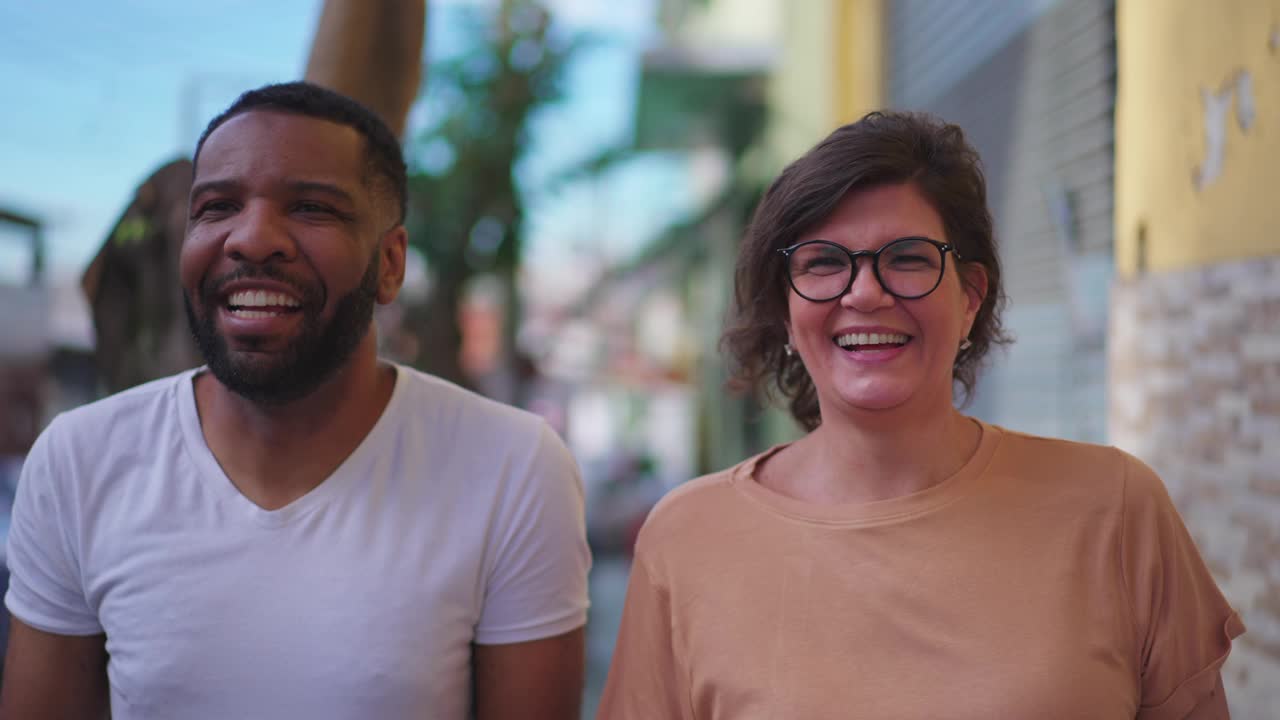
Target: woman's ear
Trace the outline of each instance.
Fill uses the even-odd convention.
[[[969,325],[971,326],[988,293],[988,278],[985,266],[978,263],[963,263],[958,265],[962,288],[966,297],[965,314]]]

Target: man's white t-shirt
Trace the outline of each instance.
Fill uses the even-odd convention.
[[[537,416],[487,400],[431,376],[399,366],[390,403],[363,442],[323,484],[284,508],[268,512],[249,501],[230,483],[204,441],[194,399],[192,371],[154,382],[59,416],[39,438],[22,470],[8,543],[11,583],[5,602],[14,616],[38,630],[65,635],[105,634],[114,720],[265,718],[466,718],[471,704],[470,645],[515,643],[563,634],[585,624],[590,556],[585,540],[582,487],[575,463],[555,433]]]

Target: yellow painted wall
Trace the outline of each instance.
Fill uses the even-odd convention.
[[[837,127],[878,107],[881,101],[882,53],[882,0],[806,0],[785,3],[779,62],[770,86],[771,120],[768,141],[770,153],[777,163],[784,164],[796,158]]]
[[[772,163],[780,166],[798,157],[832,129],[834,120],[834,99],[830,91],[833,75],[830,1],[826,0],[790,3],[783,17],[780,51],[769,89],[770,118],[767,142]]]
[[[1119,273],[1129,276],[1139,269],[1144,243],[1146,270],[1169,270],[1280,253],[1280,46],[1280,0],[1120,0],[1117,7],[1118,83],[1116,122],[1116,260]],[[1216,178],[1197,189],[1197,173],[1203,171],[1208,154],[1206,126],[1224,127],[1222,162]],[[1253,125],[1245,131],[1240,124],[1239,90],[1242,73],[1248,73]],[[1223,121],[1216,124],[1206,117],[1205,93],[1228,99]],[[1138,241],[1144,225],[1146,241]]]
[[[835,36],[833,52],[836,71],[834,88],[836,124],[851,122],[883,105],[884,42],[883,0],[835,0]]]

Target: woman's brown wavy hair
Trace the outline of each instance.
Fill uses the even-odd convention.
[[[816,390],[799,357],[785,355],[788,285],[783,257],[775,250],[794,244],[801,235],[822,223],[848,193],[880,186],[912,182],[940,215],[947,237],[967,263],[982,264],[987,274],[987,293],[969,336],[972,345],[958,354],[952,378],[962,389],[965,402],[972,396],[978,368],[992,346],[1010,342],[999,317],[1005,303],[992,218],[987,203],[985,179],[980,158],[959,127],[922,113],[875,112],[840,128],[783,170],[760,199],[741,245],[736,268],[734,311],[720,344],[734,364],[729,386],[738,389],[780,393],[795,420],[808,431],[821,424]]]

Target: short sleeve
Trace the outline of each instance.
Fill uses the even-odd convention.
[[[58,431],[56,422],[48,428],[36,442],[23,465],[16,490],[7,545],[7,560],[10,576],[5,602],[10,612],[27,625],[46,632],[65,635],[91,635],[103,632],[98,619],[87,603],[80,578],[80,566],[74,544],[70,540],[74,517],[70,514],[69,505],[57,492],[68,485],[69,478],[59,475],[52,439]]]
[[[606,683],[597,714],[598,720],[648,720],[655,717],[676,720],[693,718],[686,686],[682,681],[684,674],[674,649],[674,623],[668,590],[655,583],[645,563],[644,551],[641,545],[632,566],[620,629]]]
[[[1243,622],[1222,595],[1160,479],[1148,466],[1126,455],[1122,561],[1134,619],[1141,674],[1141,696],[1138,720],[1180,720],[1215,691],[1220,670],[1231,648],[1232,640],[1244,632]]]
[[[586,540],[583,487],[576,464],[566,447],[545,422],[540,422],[538,441],[529,462],[510,479],[490,535],[491,555],[482,611],[474,633],[478,644],[503,644],[529,641],[564,634],[585,624],[588,606],[587,577],[592,562]]]

